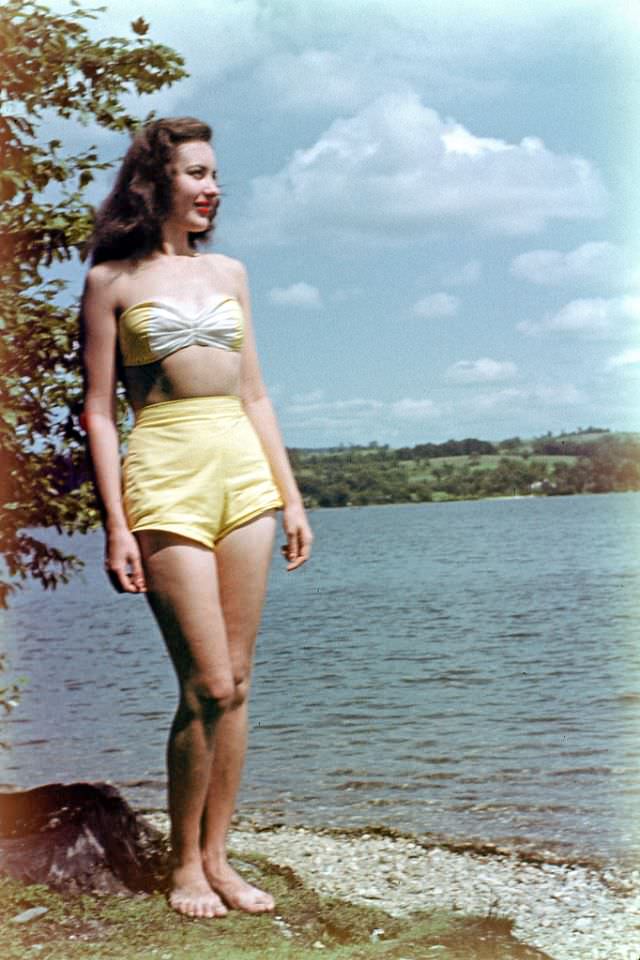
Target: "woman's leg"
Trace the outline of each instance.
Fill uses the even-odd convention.
[[[212,551],[191,541],[160,531],[145,531],[138,534],[148,588],[148,598],[166,642],[178,677],[180,697],[168,742],[168,776],[173,864],[171,904],[178,912],[195,917],[223,916],[226,909],[210,886],[204,873],[200,845],[200,824],[206,801],[214,750],[215,727],[236,700],[233,672],[220,600],[216,560]]]
[[[245,882],[228,863],[226,851],[227,832],[234,810],[243,767],[247,740],[248,708],[247,700],[255,645],[265,593],[272,552],[275,524],[274,514],[270,512],[230,533],[216,548],[220,600],[224,618],[235,689],[235,703],[220,718],[216,727],[213,763],[202,827],[203,863],[211,886],[220,894],[227,906],[253,913],[265,912],[275,908],[272,896]]]

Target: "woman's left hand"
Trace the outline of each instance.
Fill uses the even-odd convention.
[[[283,526],[288,542],[280,548],[287,562],[287,570],[291,571],[296,569],[309,559],[313,538],[313,534],[309,525],[303,505],[297,502],[285,506],[283,513]]]

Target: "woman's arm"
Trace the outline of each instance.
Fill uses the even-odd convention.
[[[142,592],[145,588],[138,544],[128,528],[122,502],[119,446],[115,414],[116,361],[116,331],[115,304],[112,299],[113,278],[105,265],[91,268],[87,277],[82,303],[81,321],[83,325],[83,362],[85,378],[85,401],[84,416],[97,493],[101,504],[106,537],[106,565],[109,576],[116,589],[128,592]]]
[[[246,271],[238,264],[238,296],[246,319],[242,352],[241,385],[240,393],[246,412],[254,427],[267,457],[277,486],[284,502],[283,523],[287,541],[283,551],[288,562],[287,569],[292,570],[300,566],[309,558],[313,536],[307,520],[301,496],[290,465],[275,413],[263,382],[258,361],[252,325]]]

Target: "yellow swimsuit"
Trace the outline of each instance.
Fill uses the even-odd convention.
[[[123,500],[131,531],[162,530],[190,538],[211,548],[231,531],[268,510],[283,506],[258,438],[238,396],[211,396],[181,399],[147,405],[138,412],[123,467]],[[132,305],[121,314],[119,322],[119,343],[125,366],[139,366],[161,360],[178,350],[194,344],[238,352],[242,346],[243,318],[241,306],[234,297],[218,297],[196,314],[189,314],[170,301],[150,300]]]

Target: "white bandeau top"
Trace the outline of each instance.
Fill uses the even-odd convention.
[[[184,312],[177,305],[161,300],[149,300],[133,304],[120,314],[118,332],[120,348],[125,366],[137,366],[159,361],[177,351],[192,345],[197,345],[232,351],[240,351],[243,340],[244,319],[241,306],[234,296],[222,296],[193,315]]]

